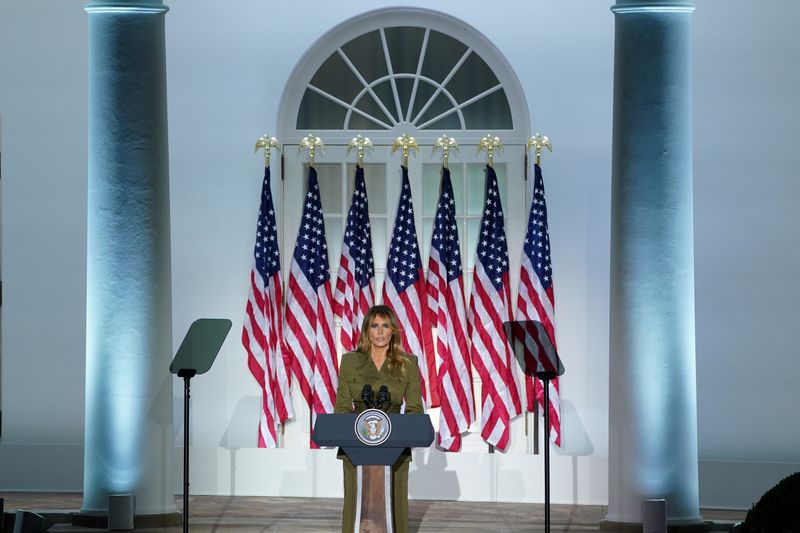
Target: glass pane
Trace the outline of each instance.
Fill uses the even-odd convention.
[[[481,216],[485,200],[484,196],[486,173],[486,166],[482,164],[467,164],[467,215],[476,215]]]
[[[405,73],[416,74],[417,67],[420,55],[425,29],[417,27],[395,27],[384,29],[394,74]]]
[[[325,97],[309,89],[306,89],[298,111],[296,124],[296,128],[300,130],[317,129],[339,129],[343,127],[346,112],[345,108]]]
[[[482,164],[467,164],[467,216],[481,216],[485,201],[485,192],[486,166]],[[495,163],[494,166],[497,177],[502,206],[505,214],[506,207],[508,204],[508,193],[506,185],[506,163]]]
[[[343,230],[344,224],[342,218],[338,217],[334,217],[324,216],[325,227],[328,250],[328,255],[329,267],[334,270],[333,276],[337,276],[343,238]],[[335,279],[333,283],[335,284]]]
[[[441,165],[437,164],[424,164],[422,176],[423,194],[423,216],[433,216],[435,213],[439,193],[441,177]]]
[[[480,227],[480,219],[476,218],[470,218],[466,220],[467,233],[466,236],[466,248],[462,250],[462,254],[466,259],[466,266],[469,270],[474,268],[475,258]]]
[[[372,213],[384,215],[388,214],[387,203],[387,189],[386,166],[382,164],[365,164],[365,178],[369,203],[369,212]]]
[[[375,30],[354,39],[342,47],[342,50],[367,82],[371,82],[379,78],[388,74],[383,48],[379,32]]]
[[[395,102],[393,90],[389,81],[385,81],[373,87],[373,90],[376,95],[384,105],[391,115],[391,119],[394,123],[399,121],[397,114],[397,106]]]
[[[435,86],[427,82],[421,80],[419,81],[415,95],[413,110],[411,114],[411,119],[415,118],[423,107],[432,97],[436,90]]]
[[[507,213],[508,200],[507,177],[507,165],[504,163],[495,163],[494,166],[498,181],[498,187],[500,192],[501,202],[505,216]],[[521,193],[524,194],[524,189]]]
[[[455,198],[456,216],[463,216],[465,200],[464,195],[464,169],[462,164],[451,164],[448,166],[450,167],[451,179]]]
[[[374,164],[365,163],[364,168],[364,173],[370,214],[387,215],[386,166],[380,163]],[[349,213],[350,202],[352,198],[352,192],[354,188],[355,172],[355,164],[349,163],[347,166],[347,188],[346,209]]]
[[[314,165],[317,171],[320,190],[321,201],[324,215],[344,215],[346,211],[343,203],[341,165],[336,163],[328,164],[321,164],[318,163]]]
[[[373,96],[367,92],[362,95],[356,103],[355,106],[369,115],[383,122],[387,122],[391,123],[392,121],[391,117],[386,114],[380,107]],[[391,103],[391,107],[394,107],[392,100]]]
[[[499,84],[498,80],[489,66],[476,53],[472,52],[453,77],[446,87],[460,104],[474,96]]]
[[[427,45],[425,58],[421,74],[438,82],[442,82],[451,71],[459,59],[463,56],[467,49],[466,45],[451,37],[431,29]]]
[[[345,128],[349,130],[383,130],[387,129],[386,127],[357,113],[352,113],[348,123]]]
[[[356,77],[351,70],[337,52],[328,57],[328,58],[316,72],[310,83],[312,85],[338,98],[347,103],[351,103],[357,94],[363,89],[363,85]]]
[[[421,129],[428,130],[459,130],[462,128],[460,119],[458,113],[454,110],[453,112],[430,124]]]
[[[513,119],[511,115],[510,108],[504,90],[500,89],[462,109],[465,120],[465,125],[467,129],[513,129]]]
[[[388,255],[387,246],[388,239],[387,236],[387,221],[385,217],[370,217],[371,231],[371,236],[373,244],[373,255],[375,267],[385,268]]]
[[[444,94],[439,93],[416,123],[418,124],[422,124],[453,108],[453,104]],[[420,103],[420,107],[428,103],[426,99],[425,101]]]
[[[414,80],[411,78],[396,78],[396,84],[402,112],[403,112],[405,118],[409,114],[408,110],[410,102],[410,98],[413,88]],[[412,120],[413,116],[407,119]]]
[[[423,216],[434,216],[439,199],[441,176],[441,165],[437,164],[423,164]],[[464,208],[464,202],[463,165],[450,163],[450,168],[451,180],[455,197],[456,216],[462,216]]]

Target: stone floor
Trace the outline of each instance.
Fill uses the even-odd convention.
[[[194,533],[323,533],[340,531],[340,499],[225,496],[192,496],[189,501],[190,531]],[[539,504],[435,501],[415,500],[410,502],[410,533],[463,533],[482,532],[515,533],[544,531],[544,506]],[[21,509],[31,510],[58,520],[79,509],[82,503],[82,494],[22,493],[0,493],[6,513]],[[597,532],[606,511],[605,506],[569,505],[551,505],[551,531],[555,533],[570,532]],[[744,519],[746,511],[725,511],[704,509],[701,513],[705,520],[714,522],[714,531],[731,531],[733,524]],[[54,533],[97,533],[104,530],[77,527],[57,522],[47,530]],[[182,526],[165,528],[140,529],[148,533],[182,533]],[[177,507],[182,509],[182,501],[178,498]]]

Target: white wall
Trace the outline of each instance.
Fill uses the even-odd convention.
[[[698,396],[702,504],[744,507],[785,473],[800,468],[800,432],[793,409],[800,402],[793,381],[800,371],[798,322],[800,239],[792,208],[800,192],[797,174],[800,139],[800,71],[796,68],[800,39],[794,27],[800,4],[783,0],[765,9],[741,0],[700,1],[694,18],[694,122],[695,194]],[[256,137],[276,129],[277,108],[285,81],[302,54],[323,33],[350,16],[395,2],[379,1],[314,2],[309,8],[250,0],[225,3],[198,1],[168,3],[167,38],[175,348],[192,320],[204,316],[232,318],[235,325],[212,371],[193,380],[192,445],[217,468],[193,483],[193,492],[316,494],[314,476],[319,460],[304,453],[239,450],[255,444],[259,392],[247,369],[239,339],[261,175],[261,158],[252,152]],[[73,460],[83,439],[87,66],[87,19],[82,2],[5,0],[0,8],[0,113],[2,128],[3,306],[0,464],[38,462],[40,457],[62,453]],[[544,159],[556,284],[559,340],[567,371],[562,381],[565,457],[556,458],[553,475],[564,481],[553,501],[605,502],[607,443],[609,225],[614,21],[608,3],[594,0],[521,2],[499,0],[489,15],[484,2],[442,1],[436,6],[476,27],[506,55],[527,93],[534,129],[552,137],[555,151]],[[490,490],[473,495],[466,488],[470,479],[504,479],[490,461],[513,465],[507,470],[537,480],[539,459],[446,456],[448,471],[461,476],[461,488],[442,489],[441,497],[536,500],[534,488],[509,496]],[[81,490],[75,467],[57,480],[46,470],[30,476],[0,472],[0,488]],[[261,476],[279,467],[294,482],[276,489]],[[182,389],[176,380],[176,439],[180,436]],[[413,490],[412,497],[438,496]]]
[[[763,460],[800,462],[800,431],[796,409],[800,402],[796,379],[800,372],[800,289],[800,233],[796,208],[800,193],[798,170],[800,162],[800,104],[795,96],[800,90],[800,35],[791,28],[800,15],[800,4],[790,2],[771,3],[769,9],[747,4],[715,2],[716,10],[695,12],[695,177],[696,306],[700,456],[729,461]]]

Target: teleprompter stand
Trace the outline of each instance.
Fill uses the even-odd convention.
[[[197,319],[190,327],[170,365],[170,372],[184,379],[184,447],[183,451],[184,467],[183,507],[183,532],[188,533],[189,459],[189,413],[190,379],[197,374],[203,374],[210,369],[232,325],[232,321],[225,319]]]
[[[544,425],[546,433],[545,442],[544,472],[545,492],[545,532],[550,533],[550,473],[549,464],[550,460],[549,423],[549,389],[550,381],[564,374],[565,369],[559,358],[556,350],[543,324],[538,321],[511,321],[503,323],[506,337],[513,349],[518,363],[526,376],[534,376],[541,380],[544,391]]]
[[[325,414],[317,416],[312,437],[316,444],[322,446],[339,446],[359,472],[357,476],[357,504],[355,531],[368,531],[372,533],[389,533],[393,532],[392,473],[391,468],[406,449],[413,447],[428,447],[433,442],[434,432],[428,415],[420,414],[381,414],[374,418],[387,417],[391,431],[381,444],[368,444],[369,440],[368,436],[359,438],[358,431],[369,432],[369,415],[365,424],[361,424],[368,412],[377,410],[371,409],[359,414]]]

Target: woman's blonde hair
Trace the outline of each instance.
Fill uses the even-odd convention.
[[[386,363],[390,372],[395,375],[401,375],[406,373],[406,362],[405,353],[402,347],[401,332],[394,312],[390,307],[383,305],[377,305],[370,308],[363,320],[359,339],[357,347],[358,352],[369,355],[371,351],[371,343],[369,337],[369,330],[374,321],[375,317],[380,317],[387,321],[392,331],[392,335],[389,342]]]

